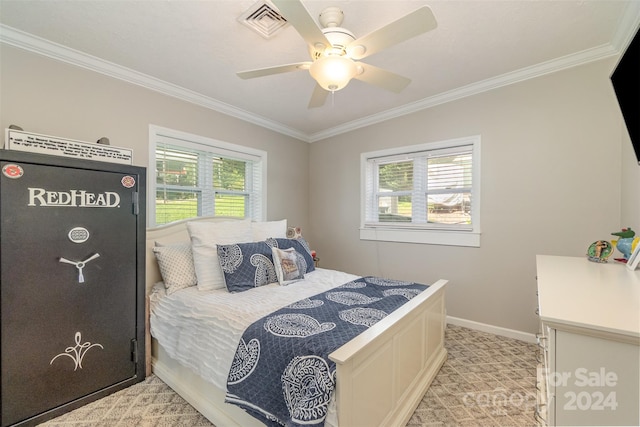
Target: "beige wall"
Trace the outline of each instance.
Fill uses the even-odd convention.
[[[312,144],[310,169],[312,192],[310,215],[313,241],[324,267],[429,283],[441,278],[450,279],[447,305],[448,315],[496,326],[532,333],[537,331],[535,254],[583,256],[592,241],[611,238],[610,233],[619,229],[621,218],[621,164],[622,154],[621,117],[609,80],[613,60],[605,60],[505,87],[371,126]],[[474,248],[364,241],[359,240],[360,196],[360,152],[449,139],[481,134],[481,225],[481,248]],[[637,222],[638,199],[634,197],[634,209],[625,208],[624,220]],[[625,192],[638,192],[638,168],[628,173],[634,181]]]
[[[17,124],[27,131],[78,140],[92,142],[103,136],[109,137],[112,145],[134,149],[134,165],[148,166],[149,124],[156,125],[263,150],[268,153],[268,196],[267,218],[273,220],[288,218],[290,222],[307,228],[309,200],[307,171],[309,144],[210,110],[93,72],[0,44],[1,67],[0,72],[0,125],[3,130],[11,124]],[[152,169],[148,176],[153,177]]]

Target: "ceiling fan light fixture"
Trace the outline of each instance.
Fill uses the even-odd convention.
[[[358,72],[356,64],[349,58],[342,56],[331,55],[317,59],[311,66],[309,70],[311,75],[323,89],[332,92],[339,90],[345,87],[349,82]]]

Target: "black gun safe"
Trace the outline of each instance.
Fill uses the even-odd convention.
[[[140,167],[4,150],[0,150],[0,250],[1,380],[2,426],[17,425],[29,426],[40,423],[143,380],[145,376],[145,317],[144,252],[146,221],[145,191],[146,187],[146,170]]]

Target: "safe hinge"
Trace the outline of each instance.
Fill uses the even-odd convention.
[[[132,195],[133,213],[134,215],[138,215],[139,213],[139,193],[137,192],[133,192]]]
[[[138,348],[138,343],[137,339],[132,339],[131,342],[131,360],[132,362],[137,364],[139,355]]]

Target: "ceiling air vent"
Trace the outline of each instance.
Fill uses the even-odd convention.
[[[253,5],[241,15],[238,19],[241,23],[247,26],[255,31],[265,38],[270,38],[288,24],[287,20],[283,17],[277,9],[265,0],[261,0]]]

